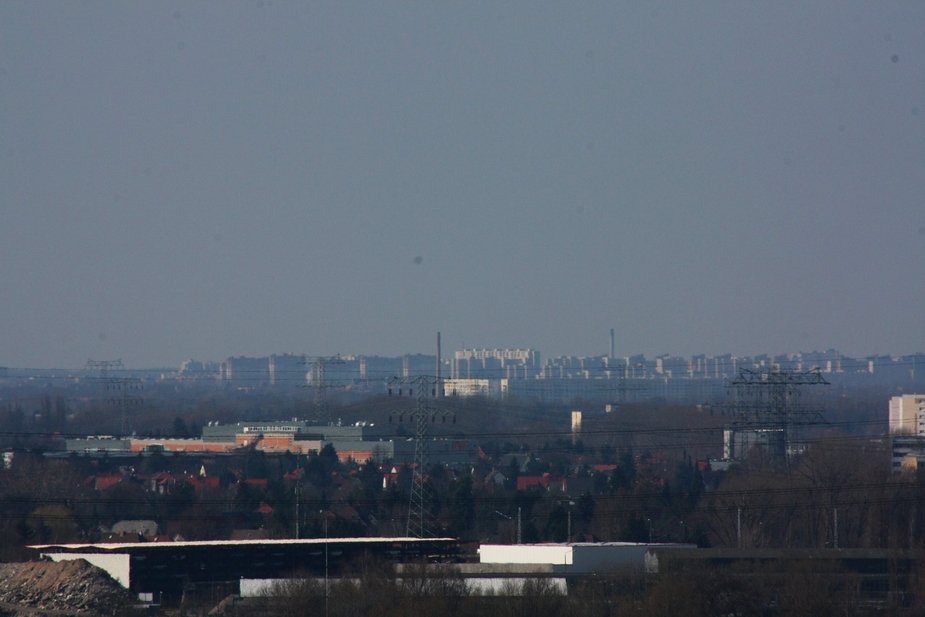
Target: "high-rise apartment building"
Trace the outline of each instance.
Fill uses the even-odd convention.
[[[918,435],[925,435],[925,394],[911,394],[892,397],[889,403],[889,434]]]
[[[286,388],[299,386],[306,384],[306,375],[308,368],[305,363],[304,356],[292,354],[282,354],[278,355],[274,354],[269,357],[268,365],[269,369],[269,383],[274,386]]]
[[[504,379],[535,378],[540,372],[540,352],[530,349],[473,349],[455,352],[452,362],[451,373],[452,379]]]
[[[221,366],[220,379],[229,381],[239,386],[255,386],[268,383],[270,379],[270,366],[269,357],[254,358],[242,356],[238,357],[229,357]]]

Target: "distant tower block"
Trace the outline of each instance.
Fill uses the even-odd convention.
[[[571,418],[572,440],[573,444],[577,442],[580,438],[582,425],[582,411],[571,411]]]
[[[889,402],[889,434],[925,435],[925,427],[920,417],[925,415],[925,394],[911,394],[892,397]]]

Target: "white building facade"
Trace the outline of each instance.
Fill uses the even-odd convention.
[[[925,435],[925,394],[912,394],[892,397],[889,403],[889,431],[891,435]]]

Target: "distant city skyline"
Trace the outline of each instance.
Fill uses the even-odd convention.
[[[443,356],[421,353],[398,356],[350,355],[316,357],[287,354],[251,357],[235,356],[219,361],[184,360],[180,366],[137,368],[119,362],[94,360],[81,369],[0,368],[0,386],[57,387],[77,392],[82,388],[94,390],[101,379],[119,374],[143,381],[236,391],[281,392],[302,388],[314,389],[316,397],[364,397],[382,395],[395,390],[396,385],[423,377],[445,396],[485,396],[498,399],[541,400],[545,401],[600,400],[622,403],[659,399],[701,404],[729,396],[728,385],[737,379],[752,379],[765,373],[797,373],[819,383],[847,387],[887,387],[899,392],[919,389],[925,382],[925,353],[900,356],[849,357],[836,351],[738,356],[734,354],[648,357],[641,355],[611,357],[607,355],[543,357],[537,349],[472,349],[455,351]],[[436,375],[442,376],[438,387]]]
[[[637,353],[616,353],[612,358],[620,360],[655,362],[660,359],[694,361],[700,358],[720,358],[728,356],[738,359],[757,360],[791,358],[803,358],[803,362],[816,362],[815,356],[831,359],[866,360],[870,358],[899,358],[925,355],[922,351],[901,354],[895,353],[852,355],[833,348],[821,350],[805,350],[781,352],[736,353],[732,352],[679,354],[667,352],[653,354]],[[218,358],[212,358],[199,355],[159,365],[136,364],[122,356],[106,357],[93,357],[72,366],[59,365],[53,366],[20,366],[0,362],[0,367],[19,369],[27,368],[83,370],[89,361],[121,361],[120,369],[127,370],[168,369],[179,370],[186,364],[191,362],[202,366],[211,365],[218,373],[223,362],[234,359],[265,359],[276,358],[293,365],[292,357],[301,366],[300,358],[316,356],[310,353],[297,353],[289,351],[252,355],[237,353]],[[570,354],[547,355],[535,347],[512,348],[490,347],[447,349],[444,345],[441,363],[448,367],[454,367],[463,358],[478,356],[483,352],[521,352],[521,360],[535,369],[563,359],[594,359],[607,358],[610,353]],[[436,349],[430,350],[417,350],[396,354],[338,353],[330,354],[346,359],[369,358],[396,358],[422,356],[436,358]],[[534,371],[523,375],[536,376]],[[513,377],[524,376],[516,373]],[[450,373],[443,376],[449,379]]]

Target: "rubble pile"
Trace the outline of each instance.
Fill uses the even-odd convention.
[[[113,615],[133,600],[131,594],[103,570],[81,559],[59,562],[43,561],[20,563],[0,564],[0,603],[24,607],[60,611]]]

